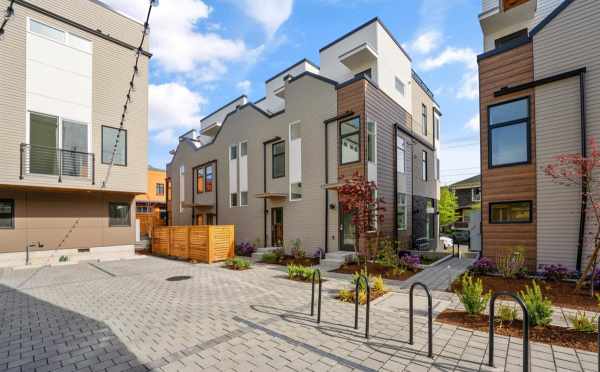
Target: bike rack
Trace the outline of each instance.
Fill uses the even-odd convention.
[[[420,282],[416,282],[411,285],[409,295],[409,344],[412,345],[414,344],[414,340],[413,335],[414,331],[413,318],[414,318],[413,295],[415,287],[418,286],[422,287],[425,291],[427,295],[428,299],[428,357],[433,359],[433,338],[432,315],[432,296],[428,287],[424,284]]]
[[[355,321],[354,328],[358,330],[358,320],[359,298],[359,293],[361,280],[365,279],[364,280],[366,287],[367,298],[366,307],[366,323],[365,338],[369,339],[369,330],[370,308],[370,286],[368,278],[363,274],[362,274],[356,279],[355,296]]]
[[[498,296],[507,296],[513,298],[518,303],[522,310],[523,314],[523,371],[526,372],[530,371],[529,332],[529,315],[526,307],[521,298],[513,292],[497,292],[493,294],[490,302],[489,321],[489,366],[494,368],[494,318],[495,302]],[[600,341],[600,335],[599,337],[599,343]]]
[[[321,306],[322,290],[322,286],[321,273],[319,269],[315,269],[313,272],[312,279],[312,283],[311,306],[311,311],[310,315],[314,317],[314,307],[315,285],[315,280],[318,273],[318,304],[317,323],[320,323],[321,315]]]

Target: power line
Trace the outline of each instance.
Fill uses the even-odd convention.
[[[5,27],[9,20],[14,14],[14,1],[16,0],[11,0],[5,12],[2,23],[0,26],[0,39],[1,39],[5,32]]]
[[[143,45],[146,37],[149,31],[149,21],[151,13],[153,7],[158,5],[158,0],[150,0],[141,40],[139,46],[136,50],[136,57],[132,75],[129,84],[129,86],[122,112],[120,124],[116,137],[108,169],[104,180],[102,184],[102,188],[105,188],[111,173],[112,168],[114,164],[115,157],[121,134],[122,133],[129,104],[132,100],[132,94],[135,90],[135,79],[139,72],[139,62],[140,58],[143,53]]]

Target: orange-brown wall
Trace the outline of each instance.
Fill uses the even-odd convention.
[[[136,201],[141,202],[155,202],[166,203],[166,171],[148,170],[147,175],[148,180],[147,193],[145,194],[136,196]],[[163,184],[165,192],[164,194],[160,196],[156,194],[156,186],[157,182]]]
[[[531,89],[499,97],[495,97],[494,93],[505,86],[513,86],[533,81],[533,58],[532,43],[522,46],[492,57],[485,58],[479,62],[481,137],[482,197],[482,239],[484,256],[494,259],[508,250],[517,246],[523,246],[526,251],[527,264],[531,270],[536,268],[536,167],[534,91]],[[510,166],[488,169],[488,106],[526,96],[531,98],[530,110],[531,124],[531,164]],[[489,224],[489,202],[526,201],[532,201],[532,222],[524,224]]]

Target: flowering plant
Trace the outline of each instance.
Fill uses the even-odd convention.
[[[550,281],[560,281],[566,279],[569,274],[567,268],[559,264],[557,265],[551,264],[553,265],[547,265],[544,267],[542,275],[545,280]]]
[[[241,256],[246,256],[248,257],[252,255],[255,251],[255,246],[252,244],[248,242],[243,242],[236,247],[236,255]]]
[[[474,262],[471,268],[471,272],[475,274],[483,275],[488,274],[496,270],[496,267],[494,263],[490,259],[486,257],[483,257]]]

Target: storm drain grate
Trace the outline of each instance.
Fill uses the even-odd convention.
[[[187,280],[191,278],[191,276],[175,276],[165,279],[168,281],[180,281]]]

